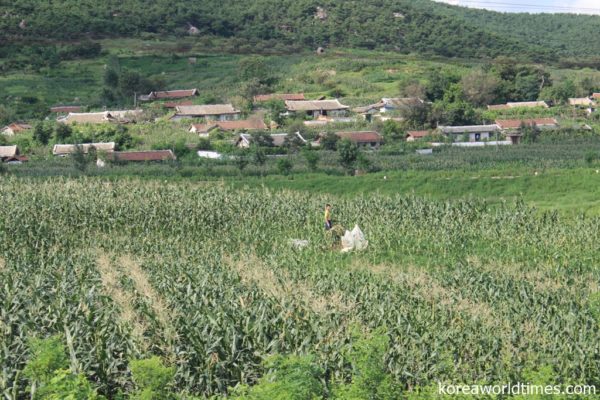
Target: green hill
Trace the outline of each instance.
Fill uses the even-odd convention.
[[[425,0],[263,0],[236,1],[232,0],[158,0],[150,2],[142,0],[112,0],[102,1],[56,0],[49,2],[34,0],[16,0],[0,6],[0,43],[4,43],[0,57],[10,54],[16,44],[44,39],[66,41],[112,37],[137,37],[150,34],[183,36],[189,34],[190,27],[198,36],[235,37],[242,44],[250,42],[280,48],[315,48],[319,46],[339,46],[356,48],[379,49],[457,57],[495,57],[501,55],[516,55],[538,61],[550,60],[558,55],[568,57],[589,57],[600,56],[600,43],[589,39],[600,27],[600,18],[595,16],[507,14],[456,7]]]

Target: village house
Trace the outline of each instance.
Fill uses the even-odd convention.
[[[141,95],[137,97],[141,101],[146,101],[163,100],[185,98],[192,97],[200,95],[198,89],[187,89],[185,90],[181,90],[159,91],[154,91],[147,95]]]
[[[288,113],[300,115],[304,114],[316,119],[321,116],[328,117],[342,117],[347,115],[349,107],[342,104],[336,99],[334,100],[316,100],[294,101],[289,100],[284,102]]]
[[[233,107],[231,104],[217,104],[213,105],[204,105],[182,106],[176,107],[176,114],[170,120],[177,120],[193,118],[203,118],[209,121],[230,121],[239,119],[241,112]]]
[[[300,101],[305,100],[305,96],[302,92],[298,94],[266,94],[254,96],[254,103],[264,102],[272,100],[291,101]]]
[[[520,119],[500,120],[496,120],[496,124],[505,136],[510,140],[512,144],[517,144],[520,142],[522,135],[520,130],[522,126],[535,126],[541,130],[549,130],[558,128],[557,120],[553,118],[538,118],[536,119]]]
[[[157,162],[175,160],[176,157],[172,150],[152,150],[150,151],[134,151],[120,152],[116,151],[107,154],[106,160],[113,162]]]
[[[600,93],[593,93],[591,96],[592,99],[597,101],[600,100]]]
[[[201,124],[192,124],[188,132],[196,133],[202,137],[208,137],[210,131],[217,129],[223,131],[235,131],[264,130],[269,129],[262,119],[258,118],[253,118],[253,119],[230,121],[218,121]]]
[[[79,123],[80,124],[93,124],[116,123],[127,123],[136,121],[143,116],[143,110],[139,109],[135,110],[121,110],[85,113],[70,113],[65,117],[57,119],[57,122],[69,124]]]
[[[54,106],[50,108],[51,113],[59,114],[78,113],[82,110],[83,106]]]
[[[595,103],[594,101],[587,97],[582,97],[584,98],[570,98],[568,99],[569,105],[574,106],[579,106],[588,107],[594,105]]]
[[[535,107],[549,108],[549,105],[544,101],[529,101],[525,102],[507,102],[506,104],[494,105],[489,105],[486,107],[490,110],[503,110],[517,108],[537,108]]]
[[[14,136],[14,135],[28,130],[32,128],[32,126],[28,124],[20,123],[13,123],[4,127],[0,130],[0,134],[8,136]]]
[[[504,132],[518,130],[524,125],[528,126],[532,126],[534,125],[538,128],[542,130],[547,129],[556,129],[558,126],[558,121],[554,118],[539,118],[535,119],[521,119],[499,120],[495,121],[499,129]]]
[[[99,152],[105,152],[109,153],[114,151],[117,145],[113,142],[105,142],[103,143],[88,143],[76,145],[77,144],[55,144],[53,147],[53,155],[63,157],[77,152],[79,147],[84,154],[88,154],[92,147]]]
[[[595,101],[587,97],[582,97],[584,98],[569,98],[568,100],[570,105],[580,109],[585,109],[588,114],[590,114],[594,112],[596,103]]]
[[[379,148],[383,141],[383,137],[378,133],[374,131],[355,131],[353,132],[336,132],[335,134],[341,139],[347,139],[361,147],[367,147],[375,149]]]
[[[426,130],[423,130],[419,131],[407,131],[406,136],[406,141],[408,142],[412,142],[417,140],[424,139],[423,138],[431,135],[431,132]]]
[[[0,162],[5,163],[19,163],[27,161],[27,157],[21,156],[17,145],[11,145],[9,146],[0,146]]]
[[[306,144],[307,140],[298,132],[290,134],[286,133],[270,134],[271,145],[274,147],[283,147],[286,142],[286,138],[291,135],[293,140],[297,140],[299,143]],[[249,148],[254,140],[251,134],[240,134],[234,145],[239,148]]]
[[[476,142],[493,139],[499,131],[498,125],[474,125],[472,126],[441,126],[437,129],[443,134],[450,137],[455,141],[470,142]]]
[[[378,102],[367,106],[354,108],[353,112],[361,115],[369,121],[372,120],[373,116],[384,114],[389,112],[400,111],[398,112],[410,110],[412,107],[416,107],[424,104],[424,101],[418,98],[412,97],[406,98],[383,98]]]

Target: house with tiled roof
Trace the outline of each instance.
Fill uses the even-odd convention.
[[[345,131],[343,132],[336,132],[335,134],[342,140],[347,139],[361,147],[379,148],[383,141],[383,137],[377,132],[373,131]]]
[[[142,101],[146,101],[163,100],[185,98],[192,97],[200,95],[198,89],[187,89],[183,90],[179,90],[159,91],[154,91],[147,95],[142,95],[137,98]]]
[[[236,109],[232,104],[213,104],[211,105],[203,105],[181,106],[176,107],[176,114],[170,119],[175,120],[195,118],[203,118],[209,121],[230,121],[240,119],[241,111]]]
[[[499,131],[498,125],[479,125],[457,126],[439,126],[438,131],[443,134],[450,137],[455,141],[470,142],[480,142],[480,141],[493,139]]]
[[[413,130],[411,131],[407,131],[406,136],[406,142],[410,142],[425,138],[426,137],[431,135],[431,132],[427,130],[423,130],[415,131],[417,130]]]
[[[349,107],[340,103],[338,99],[332,100],[313,100],[295,101],[289,100],[284,102],[288,113],[299,115],[307,115],[315,119],[321,116],[332,117],[341,117],[346,115]]]
[[[196,133],[202,136],[208,136],[209,132],[215,129],[218,129],[222,131],[235,131],[264,130],[269,129],[262,119],[258,118],[252,118],[252,119],[228,121],[217,121],[200,124],[192,124],[189,130],[192,133]]]
[[[32,127],[31,125],[23,123],[12,123],[0,129],[0,134],[8,136],[14,136],[14,135],[31,129]]]

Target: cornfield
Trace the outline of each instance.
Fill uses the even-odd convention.
[[[156,354],[175,367],[177,391],[202,396],[223,393],[238,383],[253,383],[262,373],[261,362],[267,355],[314,353],[333,380],[349,374],[344,355],[352,344],[352,329],[370,331],[385,325],[391,342],[385,361],[390,374],[407,390],[440,382],[518,382],[526,365],[552,365],[558,382],[600,384],[600,334],[598,314],[600,218],[566,218],[554,213],[540,213],[517,202],[492,208],[479,201],[434,202],[412,197],[367,194],[349,200],[294,192],[240,191],[225,187],[183,183],[54,179],[45,181],[7,178],[2,182],[0,219],[0,391],[7,399],[24,397],[26,383],[20,373],[29,357],[27,338],[58,333],[67,338],[70,360],[109,396],[131,387],[128,360]],[[358,223],[369,239],[368,251],[343,255],[331,249],[321,220],[324,203],[333,203],[334,218],[348,227]],[[309,247],[299,250],[289,246],[290,239],[308,239]]]

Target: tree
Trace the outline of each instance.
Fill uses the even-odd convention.
[[[540,132],[539,128],[534,124],[533,125],[529,125],[524,123],[522,123],[520,127],[520,132],[522,136],[522,139],[523,143],[534,143],[538,140]]]
[[[383,125],[382,133],[387,143],[388,142],[402,140],[405,138],[406,132],[402,125],[398,122],[394,120],[390,119],[384,122]]]
[[[500,79],[492,74],[487,73],[481,69],[477,69],[462,77],[461,84],[465,98],[475,106],[478,107],[494,104],[497,97],[497,93],[500,83]]]
[[[238,76],[241,81],[248,81],[254,79],[261,85],[267,85],[271,84],[273,79],[271,71],[263,57],[253,56],[242,59],[238,64]]]
[[[35,125],[33,135],[34,140],[40,144],[45,145],[49,144],[49,140],[52,135],[52,129],[42,122],[39,122]]]
[[[305,142],[301,140],[301,138],[295,133],[288,133],[284,139],[284,141],[283,146],[289,150],[293,152],[295,152],[301,147],[305,145]]]
[[[445,94],[443,100],[435,102],[433,108],[433,117],[440,123],[450,125],[466,125],[475,123],[477,119],[477,115],[471,104],[464,99],[464,95],[459,84],[453,84]]]
[[[274,99],[265,103],[265,107],[267,108],[268,112],[268,118],[279,125],[283,123],[285,117],[283,115],[286,111],[285,103],[282,100]]]
[[[340,140],[339,136],[332,132],[327,132],[326,134],[321,137],[320,142],[322,148],[326,150],[330,150],[332,151],[336,150],[338,141]]]
[[[253,160],[256,166],[263,166],[266,162],[267,158],[265,152],[261,147],[257,146],[253,146],[252,153],[253,151]]]
[[[119,75],[117,71],[115,69],[111,68],[107,68],[104,74],[104,79],[103,77],[104,85],[106,86],[114,89],[118,88],[119,84]]]
[[[402,113],[406,125],[412,128],[421,128],[426,125],[430,124],[431,114],[431,107],[429,103],[414,102],[407,105],[404,109]]]
[[[54,132],[54,136],[56,141],[60,143],[61,142],[63,142],[70,137],[71,137],[72,133],[72,129],[69,124],[60,123],[56,125]]]
[[[293,165],[290,159],[286,158],[280,158],[277,163],[277,167],[280,173],[285,176],[289,175],[293,167]]]
[[[448,71],[444,71],[440,69],[433,69],[428,72],[427,79],[428,81],[425,87],[425,91],[427,98],[431,101],[438,100],[443,98],[446,92],[452,84],[459,82],[460,78],[457,74]]]
[[[359,153],[358,146],[353,142],[348,139],[343,139],[337,143],[338,160],[340,164],[347,172],[347,173],[352,174],[355,168],[355,164]]]
[[[549,100],[557,104],[562,103],[568,103],[568,99],[577,96],[577,88],[572,79],[567,79],[557,84],[553,84],[552,86],[547,86],[542,90],[540,94],[540,98],[545,100]]]
[[[317,170],[318,166],[318,162],[320,158],[319,154],[315,151],[307,148],[302,151],[302,154],[304,157],[308,167],[313,172]]]
[[[251,134],[251,138],[252,142],[255,146],[264,147],[273,147],[273,139],[269,133],[262,131],[256,131]]]
[[[234,161],[237,168],[239,169],[240,173],[245,169],[249,162],[248,157],[248,150],[246,149],[238,149],[238,150],[235,155]]]
[[[84,149],[82,145],[78,144],[75,146],[75,150],[72,155],[73,163],[75,168],[82,173],[85,173],[86,170],[91,161],[95,158],[95,150],[92,145],[88,150],[88,154],[86,154]]]

